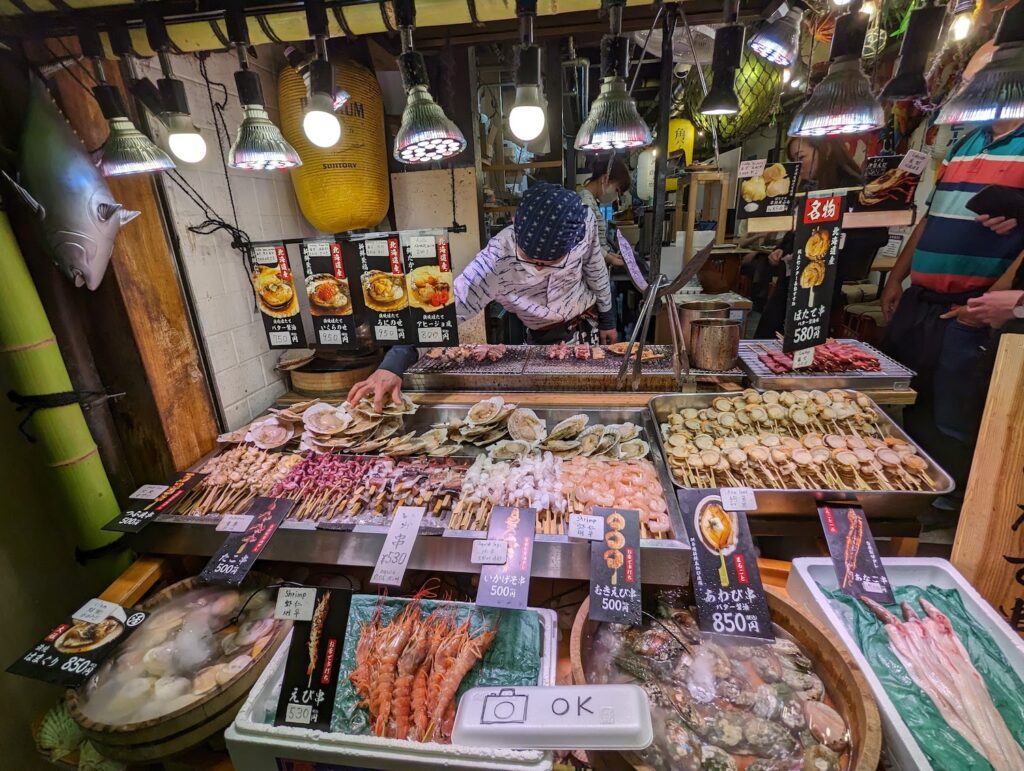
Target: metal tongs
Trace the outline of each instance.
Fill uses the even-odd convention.
[[[618,373],[617,387],[621,389],[625,386],[630,360],[639,335],[639,343],[630,380],[631,387],[635,390],[639,388],[641,379],[642,357],[651,317],[657,313],[657,308],[663,303],[667,310],[667,319],[672,340],[672,358],[674,379],[682,386],[683,369],[688,377],[690,370],[686,342],[683,338],[682,328],[674,300],[674,294],[699,272],[710,255],[713,244],[709,244],[694,255],[675,278],[670,282],[662,273],[657,276],[653,284],[649,284],[638,266],[632,247],[619,230],[617,237],[619,248],[633,283],[643,294],[643,302],[632,334],[624,353],[624,359]]]

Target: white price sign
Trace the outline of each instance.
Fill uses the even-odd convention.
[[[418,534],[420,524],[425,512],[425,507],[416,507],[402,506],[397,509],[390,526],[370,581],[379,585],[400,586],[407,566],[409,557]]]
[[[387,239],[376,239],[374,240],[369,240],[364,243],[366,255],[374,257],[387,257],[389,254]]]
[[[748,487],[722,487],[720,492],[723,508],[728,511],[752,511],[757,509],[756,497],[753,490]]]
[[[568,534],[569,538],[576,538],[588,540],[602,540],[604,537],[604,517],[593,515],[571,514],[569,519]]]
[[[303,621],[310,621],[313,616],[316,600],[317,589],[309,587],[282,587],[278,591],[275,613],[275,618],[284,620]]]
[[[508,542],[502,539],[478,539],[473,542],[471,558],[471,563],[476,564],[484,564],[503,565],[507,562],[508,554]]]
[[[754,159],[740,162],[737,173],[738,178],[743,179],[762,175],[766,166],[766,159]]]
[[[393,341],[398,339],[398,329],[396,326],[388,325],[377,325],[375,328],[375,338],[380,341]]]
[[[96,598],[89,601],[71,615],[74,620],[93,624],[101,622],[110,617],[114,617],[122,622],[126,621],[126,615],[122,607],[115,603]]]
[[[909,150],[899,165],[899,169],[915,175],[921,175],[928,165],[931,157],[928,154],[914,150]]]
[[[148,484],[140,487],[128,496],[133,499],[150,500],[154,500],[165,491],[168,489],[168,485]]]
[[[254,263],[265,265],[277,265],[278,259],[276,247],[272,246],[258,246],[252,248],[252,258]]]
[[[227,514],[222,515],[216,526],[216,531],[227,532],[244,532],[247,528],[253,519],[252,515],[242,514]]]
[[[320,343],[326,345],[342,344],[342,334],[340,330],[336,329],[325,329],[321,328],[318,333],[320,339]]]
[[[271,345],[290,345],[292,341],[291,333],[287,331],[274,331],[268,333],[268,338]]]
[[[799,369],[809,367],[813,362],[815,346],[796,351],[793,355],[793,369]]]
[[[331,246],[330,242],[324,241],[308,241],[304,243],[306,254],[310,256],[325,257],[331,257],[330,245]]]
[[[422,328],[418,330],[419,341],[422,343],[439,343],[443,341],[442,330],[438,328]]]
[[[413,259],[432,258],[436,258],[437,254],[437,249],[435,240],[433,236],[413,236],[408,239],[408,245],[410,250],[410,254]]]

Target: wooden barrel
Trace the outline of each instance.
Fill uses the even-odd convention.
[[[260,653],[251,665],[227,685],[180,709],[157,718],[121,725],[106,724],[91,719],[82,713],[79,692],[68,690],[66,699],[71,716],[81,727],[86,736],[102,754],[113,759],[128,762],[146,762],[164,758],[192,747],[226,728],[234,718],[251,689],[290,629],[290,622],[279,622],[270,643]],[[194,576],[168,587],[141,604],[141,609],[152,612],[171,599],[204,586]],[[251,572],[240,590],[243,594],[269,584],[269,577]]]
[[[774,587],[765,586],[771,616],[774,623],[793,637],[815,664],[815,671],[822,679],[835,707],[846,720],[850,729],[852,757],[847,771],[877,771],[882,741],[882,732],[879,713],[873,696],[861,672],[844,648],[837,646],[822,628]],[[589,597],[581,606],[575,618],[570,639],[570,658],[575,684],[587,684],[585,663],[599,623],[588,619]],[[588,755],[600,771],[645,771],[649,768],[630,753],[593,752]]]
[[[376,370],[382,357],[381,352],[375,351],[368,354],[346,354],[342,353],[330,354],[318,354],[315,359],[297,368],[288,371],[293,391],[305,396],[344,398],[352,386],[365,379]]]

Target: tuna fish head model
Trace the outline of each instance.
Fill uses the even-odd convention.
[[[7,176],[7,181],[35,212],[38,218],[36,228],[42,243],[58,269],[77,285],[94,291],[99,285],[109,264],[114,241],[121,227],[140,213],[128,210],[115,201],[103,178],[82,144],[42,85],[34,80],[31,85],[18,163],[19,173],[18,184]]]

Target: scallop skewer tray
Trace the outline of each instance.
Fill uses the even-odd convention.
[[[877,358],[880,365],[880,371],[851,370],[844,372],[820,373],[797,370],[781,375],[772,371],[757,357],[768,352],[781,352],[781,343],[777,340],[744,340],[740,342],[739,355],[740,366],[748,374],[752,387],[764,390],[812,390],[844,389],[848,388],[873,391],[882,390],[909,390],[912,377],[916,374],[869,344],[853,339],[839,339],[839,343],[856,347]]]

